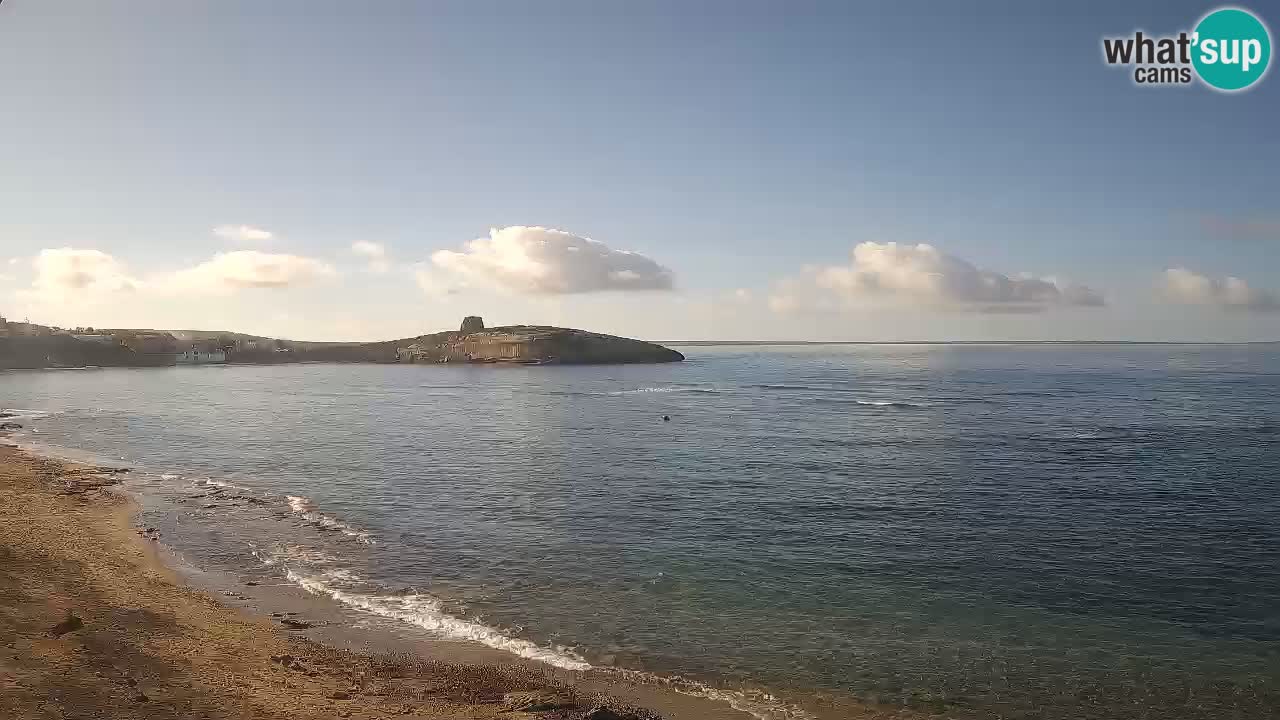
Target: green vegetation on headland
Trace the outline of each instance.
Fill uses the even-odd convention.
[[[72,330],[22,323],[6,323],[0,317],[0,369],[102,366],[145,367],[184,364],[235,363],[277,364],[302,362],[576,364],[674,362],[683,360],[681,353],[653,343],[573,329],[545,326],[512,326],[485,328],[480,317],[467,317],[460,329],[383,342],[301,342],[236,333],[215,331],[76,328]]]

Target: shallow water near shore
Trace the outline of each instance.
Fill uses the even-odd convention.
[[[761,716],[783,717],[798,704],[817,718],[839,697],[961,718],[1259,718],[1280,714],[1280,352],[1275,346],[938,346],[680,347],[691,360],[677,365],[525,368],[322,365],[0,373],[0,405],[21,409],[24,441],[94,453],[136,466],[149,522],[192,563],[258,581],[282,582],[382,624],[474,643],[565,669],[618,668],[691,678]]]

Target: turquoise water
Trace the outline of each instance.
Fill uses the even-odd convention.
[[[686,364],[618,367],[250,366],[0,373],[0,405],[28,410],[28,440],[123,457],[144,472],[165,538],[209,566],[258,573],[297,584],[357,609],[567,667],[619,667],[688,676],[719,685],[769,688],[801,704],[828,693],[959,718],[1280,718],[1280,350],[1273,346],[932,346],[688,347]]]

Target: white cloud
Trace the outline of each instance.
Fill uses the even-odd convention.
[[[153,294],[168,295],[196,292],[220,292],[248,288],[282,288],[304,284],[336,274],[329,265],[317,259],[291,255],[243,251],[216,254],[212,259],[190,268],[156,273],[141,279],[130,274],[123,263],[110,255],[95,249],[60,248],[43,250],[32,260],[35,273],[31,288],[20,292],[30,300],[62,305],[68,302],[121,291],[139,291],[149,297]]]
[[[805,308],[832,311],[876,301],[893,302],[967,311],[1010,313],[1041,311],[1051,306],[1100,306],[1106,304],[1100,294],[1084,286],[1064,283],[1052,277],[1010,276],[976,267],[968,261],[941,252],[931,245],[865,242],[854,247],[850,264],[804,268],[800,277],[787,278],[778,283],[769,299],[770,308],[781,313]]]
[[[165,278],[164,285],[174,290],[230,290],[248,288],[281,288],[307,284],[335,274],[333,268],[320,260],[287,254],[264,253],[257,251],[237,251],[226,253],[218,253],[211,259],[194,267],[179,271]]]
[[[430,292],[446,292],[477,286],[490,287],[513,292],[536,294],[564,294],[616,290],[667,290],[673,287],[673,273],[644,255],[613,249],[603,243],[562,231],[540,227],[511,226],[501,229],[492,229],[488,237],[467,242],[462,252],[443,250],[432,253],[430,267],[418,267],[418,279],[420,286],[435,288]]]
[[[1274,293],[1262,289],[1250,287],[1246,281],[1236,277],[1211,278],[1184,268],[1167,269],[1161,279],[1160,288],[1165,298],[1174,303],[1214,306],[1230,309],[1259,312],[1269,312],[1280,311],[1280,298]]]
[[[385,248],[382,244],[366,241],[357,241],[351,245],[352,252],[366,259],[368,263],[368,270],[377,273],[386,273],[390,267]]]
[[[415,282],[424,293],[432,297],[441,298],[447,295],[456,294],[466,288],[450,281],[450,277],[434,268],[430,263],[418,263],[413,266]]]
[[[275,236],[272,232],[256,227],[245,225],[220,225],[213,228],[214,234],[225,239],[243,243],[265,242],[270,240]]]
[[[139,281],[129,276],[123,264],[111,256],[98,250],[65,247],[54,249],[44,249],[33,260],[35,275],[32,286],[37,293],[49,295],[103,291],[134,290],[140,285]]]

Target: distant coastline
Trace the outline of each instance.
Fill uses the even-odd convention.
[[[99,367],[159,367],[181,365],[231,364],[343,363],[518,364],[522,365],[659,363],[683,361],[683,355],[667,347],[633,339],[562,327],[521,325],[486,328],[481,317],[468,316],[457,331],[444,331],[395,340],[372,342],[302,342],[222,331],[76,328],[72,330],[26,323],[5,323],[0,338],[0,369],[25,369]]]

